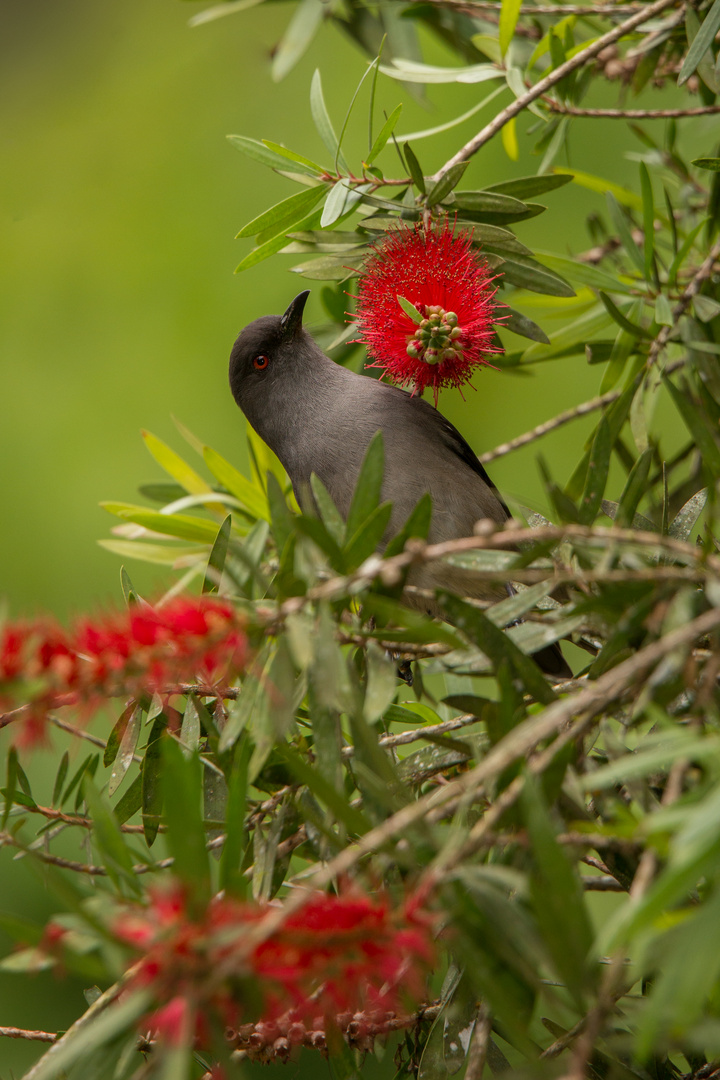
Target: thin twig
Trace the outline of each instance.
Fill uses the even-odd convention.
[[[529,431],[478,456],[483,465],[514,451],[538,439],[569,422],[602,408],[618,399],[622,392],[613,390],[589,400],[573,408],[559,414],[552,419],[541,424]]]
[[[587,109],[566,105],[549,98],[544,98],[544,102],[552,112],[563,115],[592,118],[631,120],[642,120],[688,118],[707,115],[712,115],[720,113],[720,105],[714,105],[691,108],[649,109]]]
[[[436,180],[446,174],[451,167],[469,159],[513,118],[518,115],[530,104],[549,90],[564,78],[596,56],[609,45],[613,44],[634,29],[676,4],[677,0],[657,0],[653,4],[643,5],[643,9],[600,37],[541,79],[536,84],[501,111],[476,135],[450,159],[441,167],[432,179]]]
[[[56,1041],[58,1037],[57,1033],[52,1033],[39,1030],[24,1029],[13,1027],[0,1027],[0,1037],[52,1043]]]
[[[468,1053],[468,1060],[465,1075],[465,1080],[482,1080],[491,1032],[491,1017],[488,1007],[483,1003],[479,1007]]]
[[[626,892],[625,887],[611,875],[605,875],[601,876],[581,876],[581,882],[585,891],[597,891]]]
[[[608,16],[617,14],[624,15],[642,11],[644,6],[643,4],[589,5],[560,4],[554,5],[541,5],[523,4],[520,8],[520,15],[585,15]],[[458,2],[470,10],[499,12],[502,7],[502,3],[491,0],[437,0],[445,6],[454,7]]]

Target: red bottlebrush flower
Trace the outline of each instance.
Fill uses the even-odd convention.
[[[261,944],[250,948],[247,936],[268,912],[268,905],[217,896],[199,916],[189,914],[182,889],[152,891],[148,908],[128,907],[114,920],[115,937],[143,955],[136,965],[132,982],[152,991],[156,1010],[146,1023],[171,1035],[180,1019],[178,1001],[191,995],[195,1012],[195,1031],[197,1038],[211,1020],[236,1029],[242,1021],[262,1019],[263,1040],[273,1043],[279,1038],[297,1042],[298,1025],[324,1022],[346,1011],[351,1018],[359,1010],[369,1010],[380,1019],[393,1015],[407,997],[419,1000],[424,993],[424,979],[434,960],[433,918],[416,904],[407,903],[394,910],[386,897],[370,898],[354,890],[335,896],[309,894],[303,907],[287,917],[286,922]]]
[[[503,351],[493,342],[494,325],[501,321],[495,296],[497,290],[487,262],[473,250],[471,233],[452,228],[446,220],[443,225],[401,225],[387,233],[374,248],[360,275],[356,318],[359,332],[374,362],[367,366],[378,367],[394,382],[413,387],[413,393],[420,393],[432,386],[436,403],[440,388],[465,384],[478,366],[490,364],[485,356]]]
[[[194,1030],[190,1005],[186,998],[178,996],[172,999],[151,1016],[148,1021],[150,1029],[154,1031],[159,1039],[169,1046],[179,1047],[188,1045]]]
[[[82,706],[89,712],[108,697],[160,693],[168,697],[178,684],[197,681],[217,683],[234,679],[245,667],[248,643],[242,620],[231,605],[215,597],[177,598],[160,607],[141,605],[122,613],[83,619],[68,631],[46,619],[7,625],[0,631],[0,706],[10,708],[18,698],[28,709],[22,714],[23,728],[20,741],[29,746],[42,740],[47,710],[70,704]]]

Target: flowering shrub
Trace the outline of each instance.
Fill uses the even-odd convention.
[[[436,399],[441,387],[464,385],[477,367],[488,364],[488,355],[503,351],[495,339],[495,326],[503,320],[495,298],[497,287],[485,259],[473,248],[471,232],[453,228],[446,219],[442,223],[410,226],[400,225],[388,232],[383,240],[375,245],[358,278],[357,326],[373,362],[368,366],[379,367],[392,381],[413,387],[413,393],[421,393],[430,386]]]
[[[254,944],[253,933],[262,929],[262,919],[279,908],[216,896],[199,917],[187,908],[182,888],[152,890],[147,909],[129,908],[117,917],[113,930],[118,938],[136,949],[140,958],[133,966],[130,986],[147,988],[158,1005],[143,1025],[171,1044],[191,1032],[200,1043],[207,1043],[207,1034],[214,1023],[235,1030],[250,1020],[283,1030],[304,1031],[308,1023],[327,1028],[339,1013],[365,1011],[376,1023],[424,997],[426,975],[434,958],[431,917],[410,898],[399,910],[392,910],[388,898],[371,898],[351,888],[336,896],[308,893],[301,908],[290,916],[269,936]]]
[[[46,619],[3,625],[0,637],[0,727],[39,740],[48,716],[70,742],[58,759],[51,795],[9,744],[0,812],[0,847],[40,867],[59,909],[46,927],[1,911],[0,926],[17,940],[0,967],[27,977],[46,968],[82,979],[76,1022],[62,1033],[0,1026],[0,1035],[51,1044],[25,1080],[196,1080],[253,1074],[253,1062],[286,1061],[303,1047],[329,1054],[334,1076],[354,1080],[383,1038],[397,1040],[379,1067],[385,1077],[520,1079],[717,1080],[720,1075],[720,513],[720,163],[711,134],[718,113],[720,0],[568,5],[510,2],[326,4],[302,0],[273,61],[278,77],[298,58],[318,23],[337,23],[366,50],[385,43],[363,74],[338,137],[316,72],[310,110],[325,149],[308,157],[277,142],[232,137],[238,149],[300,189],[250,220],[238,235],[258,238],[239,271],[279,252],[303,255],[295,273],[334,283],[320,292],[330,324],[316,330],[322,345],[344,364],[365,341],[373,366],[415,393],[459,386],[490,360],[525,377],[561,362],[599,375],[595,396],[521,434],[510,408],[506,441],[481,457],[440,422],[452,453],[477,470],[581,417],[597,421],[579,436],[562,482],[542,464],[547,515],[478,526],[472,535],[429,545],[431,506],[422,498],[397,537],[387,540],[382,438],[376,435],[361,465],[347,520],[313,476],[314,513],[297,513],[284,471],[251,431],[252,480],[192,435],[202,463],[191,464],[148,432],[145,444],[172,481],[142,489],[161,509],[115,501],[104,506],[123,523],[105,545],[121,556],[179,568],[217,594],[144,605],[65,629]],[[615,123],[632,118],[640,174],[622,184],[555,165],[578,121]],[[432,130],[399,140],[400,102],[377,130],[377,72],[399,84],[454,82],[469,110]],[[575,181],[587,190],[591,249],[535,255],[515,231],[543,211],[558,215],[557,190]],[[487,183],[487,168],[475,154],[500,132],[513,160],[523,139],[536,138],[538,172],[473,189],[464,187],[466,172]],[[451,132],[502,93],[508,103],[431,175],[409,145],[440,131]],[[409,572],[440,560],[461,585],[474,574],[486,603],[438,590],[433,600],[446,622],[425,618]],[[350,168],[343,143],[352,114],[369,88],[369,151]],[[623,76],[622,108],[586,108],[582,103],[598,72]],[[532,657],[562,640],[575,675],[552,686]],[[661,109],[625,109],[626,96],[678,76]],[[84,729],[90,710],[130,697],[106,737]],[[431,33],[455,54],[447,68],[417,59]],[[247,9],[245,1],[207,7],[201,22]],[[346,307],[357,275],[357,313],[348,327]],[[706,118],[678,138],[678,116]],[[358,420],[341,401],[339,418],[352,433]],[[477,86],[492,81],[497,89],[477,102]]]

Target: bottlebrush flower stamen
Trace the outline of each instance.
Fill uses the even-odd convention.
[[[358,339],[366,344],[373,366],[383,368],[383,375],[402,385],[412,385],[412,393],[422,393],[426,387],[432,387],[435,399],[443,386],[461,386],[470,379],[476,367],[490,364],[486,356],[502,351],[495,336],[495,326],[503,321],[495,296],[497,289],[486,260],[473,248],[471,234],[450,226],[447,220],[442,224],[397,225],[375,246],[360,275],[357,311]]]

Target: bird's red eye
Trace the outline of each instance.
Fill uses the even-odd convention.
[[[253,358],[253,365],[256,370],[263,370],[267,368],[269,364],[269,359],[267,355],[261,354]]]

